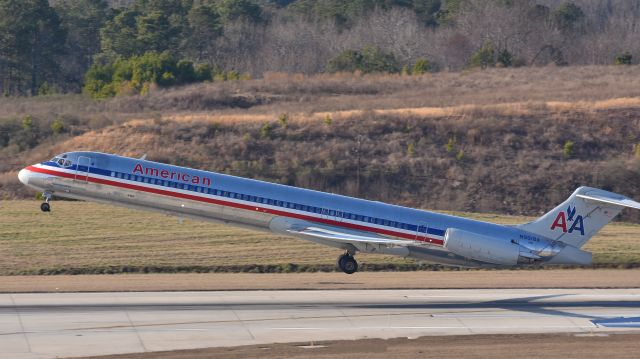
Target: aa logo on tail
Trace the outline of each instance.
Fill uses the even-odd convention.
[[[584,227],[583,218],[580,214],[576,216],[576,208],[569,206],[566,212],[559,212],[551,226],[551,230],[555,230],[556,228],[560,228],[563,233],[572,233],[575,231],[579,231],[581,235],[584,235]],[[567,230],[568,224],[570,224],[569,229]]]

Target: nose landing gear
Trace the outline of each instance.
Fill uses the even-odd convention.
[[[337,264],[338,268],[347,274],[352,274],[358,271],[358,264],[353,255],[348,252],[347,252],[342,255],[338,257]]]
[[[49,202],[52,196],[51,193],[47,192],[44,192],[43,195],[45,202],[42,203],[40,207],[41,211],[44,212],[50,212],[50,206]]]

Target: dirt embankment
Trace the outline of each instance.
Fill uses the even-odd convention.
[[[352,341],[337,341],[310,343],[298,343],[257,345],[241,347],[219,348],[106,356],[92,358],[113,359],[186,359],[225,358],[297,358],[328,359],[338,357],[346,357],[359,359],[416,358],[512,358],[516,357],[529,358],[599,359],[604,357],[617,358],[637,358],[637,354],[640,349],[640,334],[584,335],[561,334],[481,335],[430,337],[423,337],[415,339],[398,338],[386,340],[380,339],[367,339]]]
[[[327,289],[446,289],[469,288],[640,288],[640,270],[572,270],[506,271],[429,272],[365,272],[348,275],[341,273],[306,273],[272,274],[229,273],[151,274],[52,276],[0,276],[0,292],[92,292],[115,291],[171,291],[234,290],[304,290]]]

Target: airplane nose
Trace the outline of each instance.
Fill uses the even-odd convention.
[[[29,171],[25,169],[23,169],[19,171],[18,176],[19,179],[23,184],[28,185],[29,177]]]

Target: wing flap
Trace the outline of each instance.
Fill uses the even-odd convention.
[[[287,232],[297,235],[306,236],[338,242],[354,244],[370,244],[396,246],[408,246],[416,243],[409,240],[399,240],[382,237],[377,237],[339,232],[325,228],[310,226],[298,229],[288,229]]]

